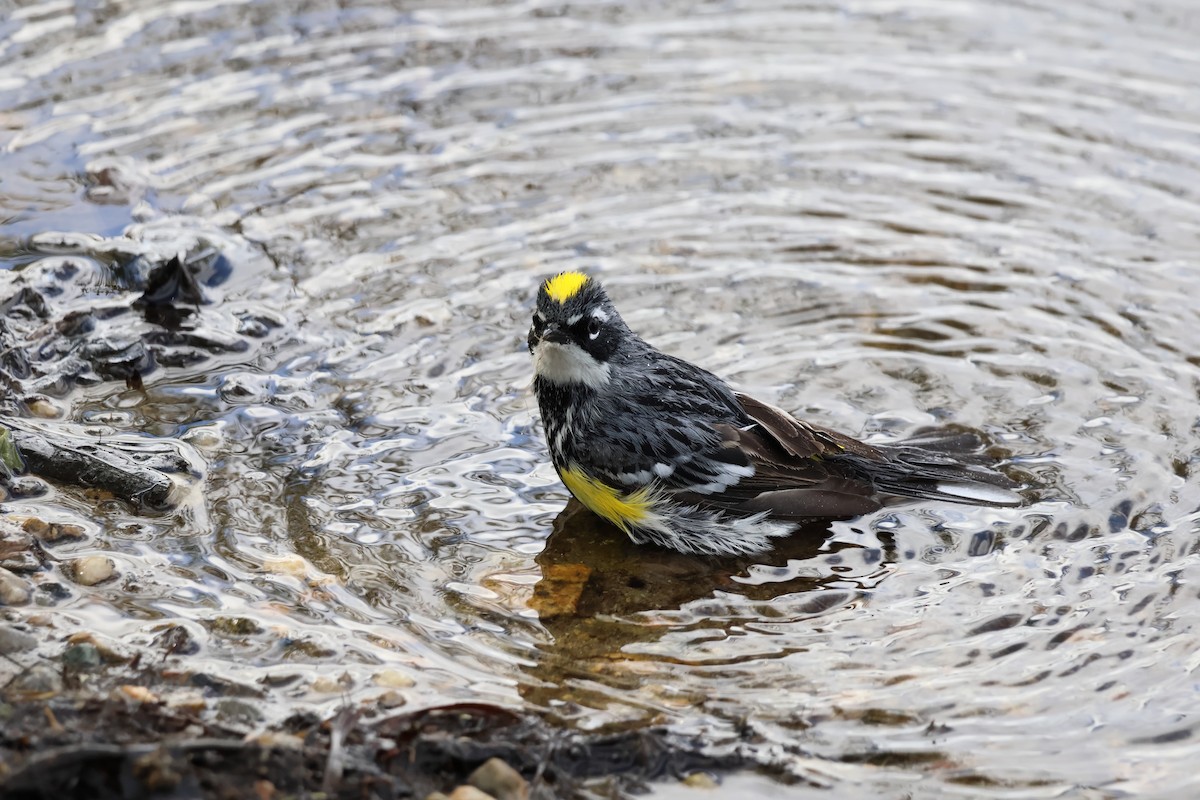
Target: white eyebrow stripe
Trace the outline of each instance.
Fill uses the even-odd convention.
[[[534,318],[540,321],[544,321],[544,318],[540,311],[541,310],[535,310],[533,314]]]
[[[602,309],[596,308],[592,313],[592,317],[602,322],[607,322],[609,318],[606,312]]]
[[[582,319],[582,314],[576,314],[567,319],[567,326],[573,326]]]

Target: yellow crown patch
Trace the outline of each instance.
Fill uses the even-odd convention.
[[[545,286],[546,291],[550,298],[562,304],[576,295],[589,280],[587,275],[577,272],[564,272],[546,281]]]

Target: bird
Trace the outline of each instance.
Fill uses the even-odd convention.
[[[553,466],[569,492],[586,508],[615,525],[635,542],[700,556],[751,556],[765,553],[804,522],[855,518],[900,500],[913,498],[1002,507],[1023,506],[1020,484],[987,465],[962,457],[971,441],[978,450],[979,438],[971,434],[927,433],[889,444],[871,444],[798,418],[777,407],[737,391],[713,373],[653,347],[628,327],[599,281],[583,272],[567,271],[544,280],[539,287],[527,340],[533,367],[533,385]]]

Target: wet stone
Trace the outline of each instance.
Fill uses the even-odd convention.
[[[6,520],[0,520],[0,561],[15,557],[28,551],[32,546],[33,540],[26,532]]]
[[[5,569],[0,568],[0,605],[18,606],[28,603],[32,594],[32,586],[25,580]]]
[[[30,573],[39,570],[42,566],[41,562],[34,553],[30,552],[16,553],[0,560],[0,567],[15,573]]]
[[[499,758],[491,758],[471,773],[467,780],[468,784],[499,800],[526,800],[529,796],[529,784],[515,769]]]
[[[230,697],[262,697],[262,692],[258,688],[241,684],[216,676],[204,673],[198,673],[186,677],[187,681],[194,687],[204,689],[208,695],[224,695]]]
[[[695,789],[715,789],[720,786],[715,779],[707,773],[701,772],[695,772],[688,775],[681,781],[684,786]]]
[[[65,541],[79,541],[85,539],[87,535],[86,531],[82,526],[68,523],[46,523],[40,520],[35,520],[41,523],[36,530],[30,530],[30,524],[36,521],[32,518],[25,523],[25,529],[35,536],[45,544],[55,544]]]
[[[245,637],[254,635],[262,632],[261,626],[253,620],[245,617],[230,617],[222,616],[212,620],[208,626],[212,633],[223,636],[232,637]]]
[[[242,335],[254,338],[264,338],[269,334],[273,326],[270,321],[263,318],[250,315],[246,315],[239,318],[238,331]]]
[[[124,379],[148,373],[154,369],[155,364],[142,341],[114,336],[98,338],[87,343],[81,350],[82,355],[91,363],[97,374],[104,378],[113,379]]]
[[[311,691],[324,694],[340,692],[348,688],[347,684],[337,679],[326,676],[321,676],[312,681],[310,688]]]
[[[181,625],[172,625],[156,635],[153,641],[166,655],[192,655],[200,651],[200,646],[191,635],[187,628]]]
[[[45,597],[47,602],[56,603],[67,599],[71,597],[71,590],[59,582],[53,581],[39,584],[37,588],[40,593]]]
[[[111,559],[101,556],[86,556],[67,562],[64,566],[68,575],[75,583],[85,586],[93,586],[114,578],[117,574],[115,563]]]
[[[304,737],[280,731],[266,731],[246,739],[263,748],[277,748],[293,750],[301,750],[305,746]]]
[[[259,683],[270,688],[282,688],[294,684],[303,679],[301,675],[294,673],[289,673],[285,674],[268,674],[259,679]]]
[[[193,714],[197,714],[203,711],[207,707],[207,703],[203,695],[198,692],[182,692],[169,697],[166,704],[169,708]]]
[[[36,638],[11,626],[5,625],[0,625],[0,655],[8,655],[33,649],[37,643]]]
[[[16,677],[10,685],[11,691],[28,699],[48,698],[58,694],[63,690],[63,681],[58,669],[46,663],[40,663],[34,665]]]
[[[95,648],[101,658],[107,663],[113,664],[128,663],[130,659],[116,650],[112,647],[89,632],[82,632],[71,635],[68,639],[68,643],[72,645],[86,644]]]
[[[591,569],[584,564],[545,564],[543,568],[543,577],[535,586],[530,605],[543,620],[575,615],[578,609],[578,603],[591,576]]]
[[[456,788],[449,796],[449,800],[499,800],[491,795],[473,786],[467,785]]]
[[[415,681],[409,676],[397,670],[386,669],[378,672],[373,676],[373,682],[378,686],[393,689],[409,688],[415,685]]]
[[[390,690],[380,695],[376,700],[377,705],[381,708],[386,709],[392,709],[401,707],[407,704],[408,701],[404,694],[395,690]]]
[[[7,487],[8,494],[11,498],[19,500],[24,499],[31,499],[45,496],[49,491],[49,487],[46,482],[36,477],[27,475],[17,477],[10,481]]]
[[[75,338],[94,332],[96,325],[96,321],[90,310],[79,309],[68,312],[56,325],[57,332],[64,337]]]
[[[64,667],[74,672],[90,672],[99,668],[103,664],[103,659],[99,649],[96,645],[88,642],[70,645],[61,656]]]
[[[160,702],[160,698],[147,688],[139,685],[123,685],[118,688],[114,694],[118,697],[136,703],[145,703],[156,704]]]
[[[27,408],[32,416],[43,419],[55,419],[60,418],[65,414],[65,410],[59,403],[47,398],[37,398],[27,403]]]
[[[232,698],[226,698],[219,701],[216,705],[218,719],[227,724],[251,725],[260,722],[263,718],[262,712],[255,706],[245,701]]]

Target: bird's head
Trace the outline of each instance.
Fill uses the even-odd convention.
[[[601,285],[595,280],[580,272],[564,272],[543,282],[539,290],[528,339],[528,346],[533,357],[535,374],[543,380],[562,385],[576,384],[595,389],[608,383],[610,376],[609,362],[626,338],[632,336]]]

